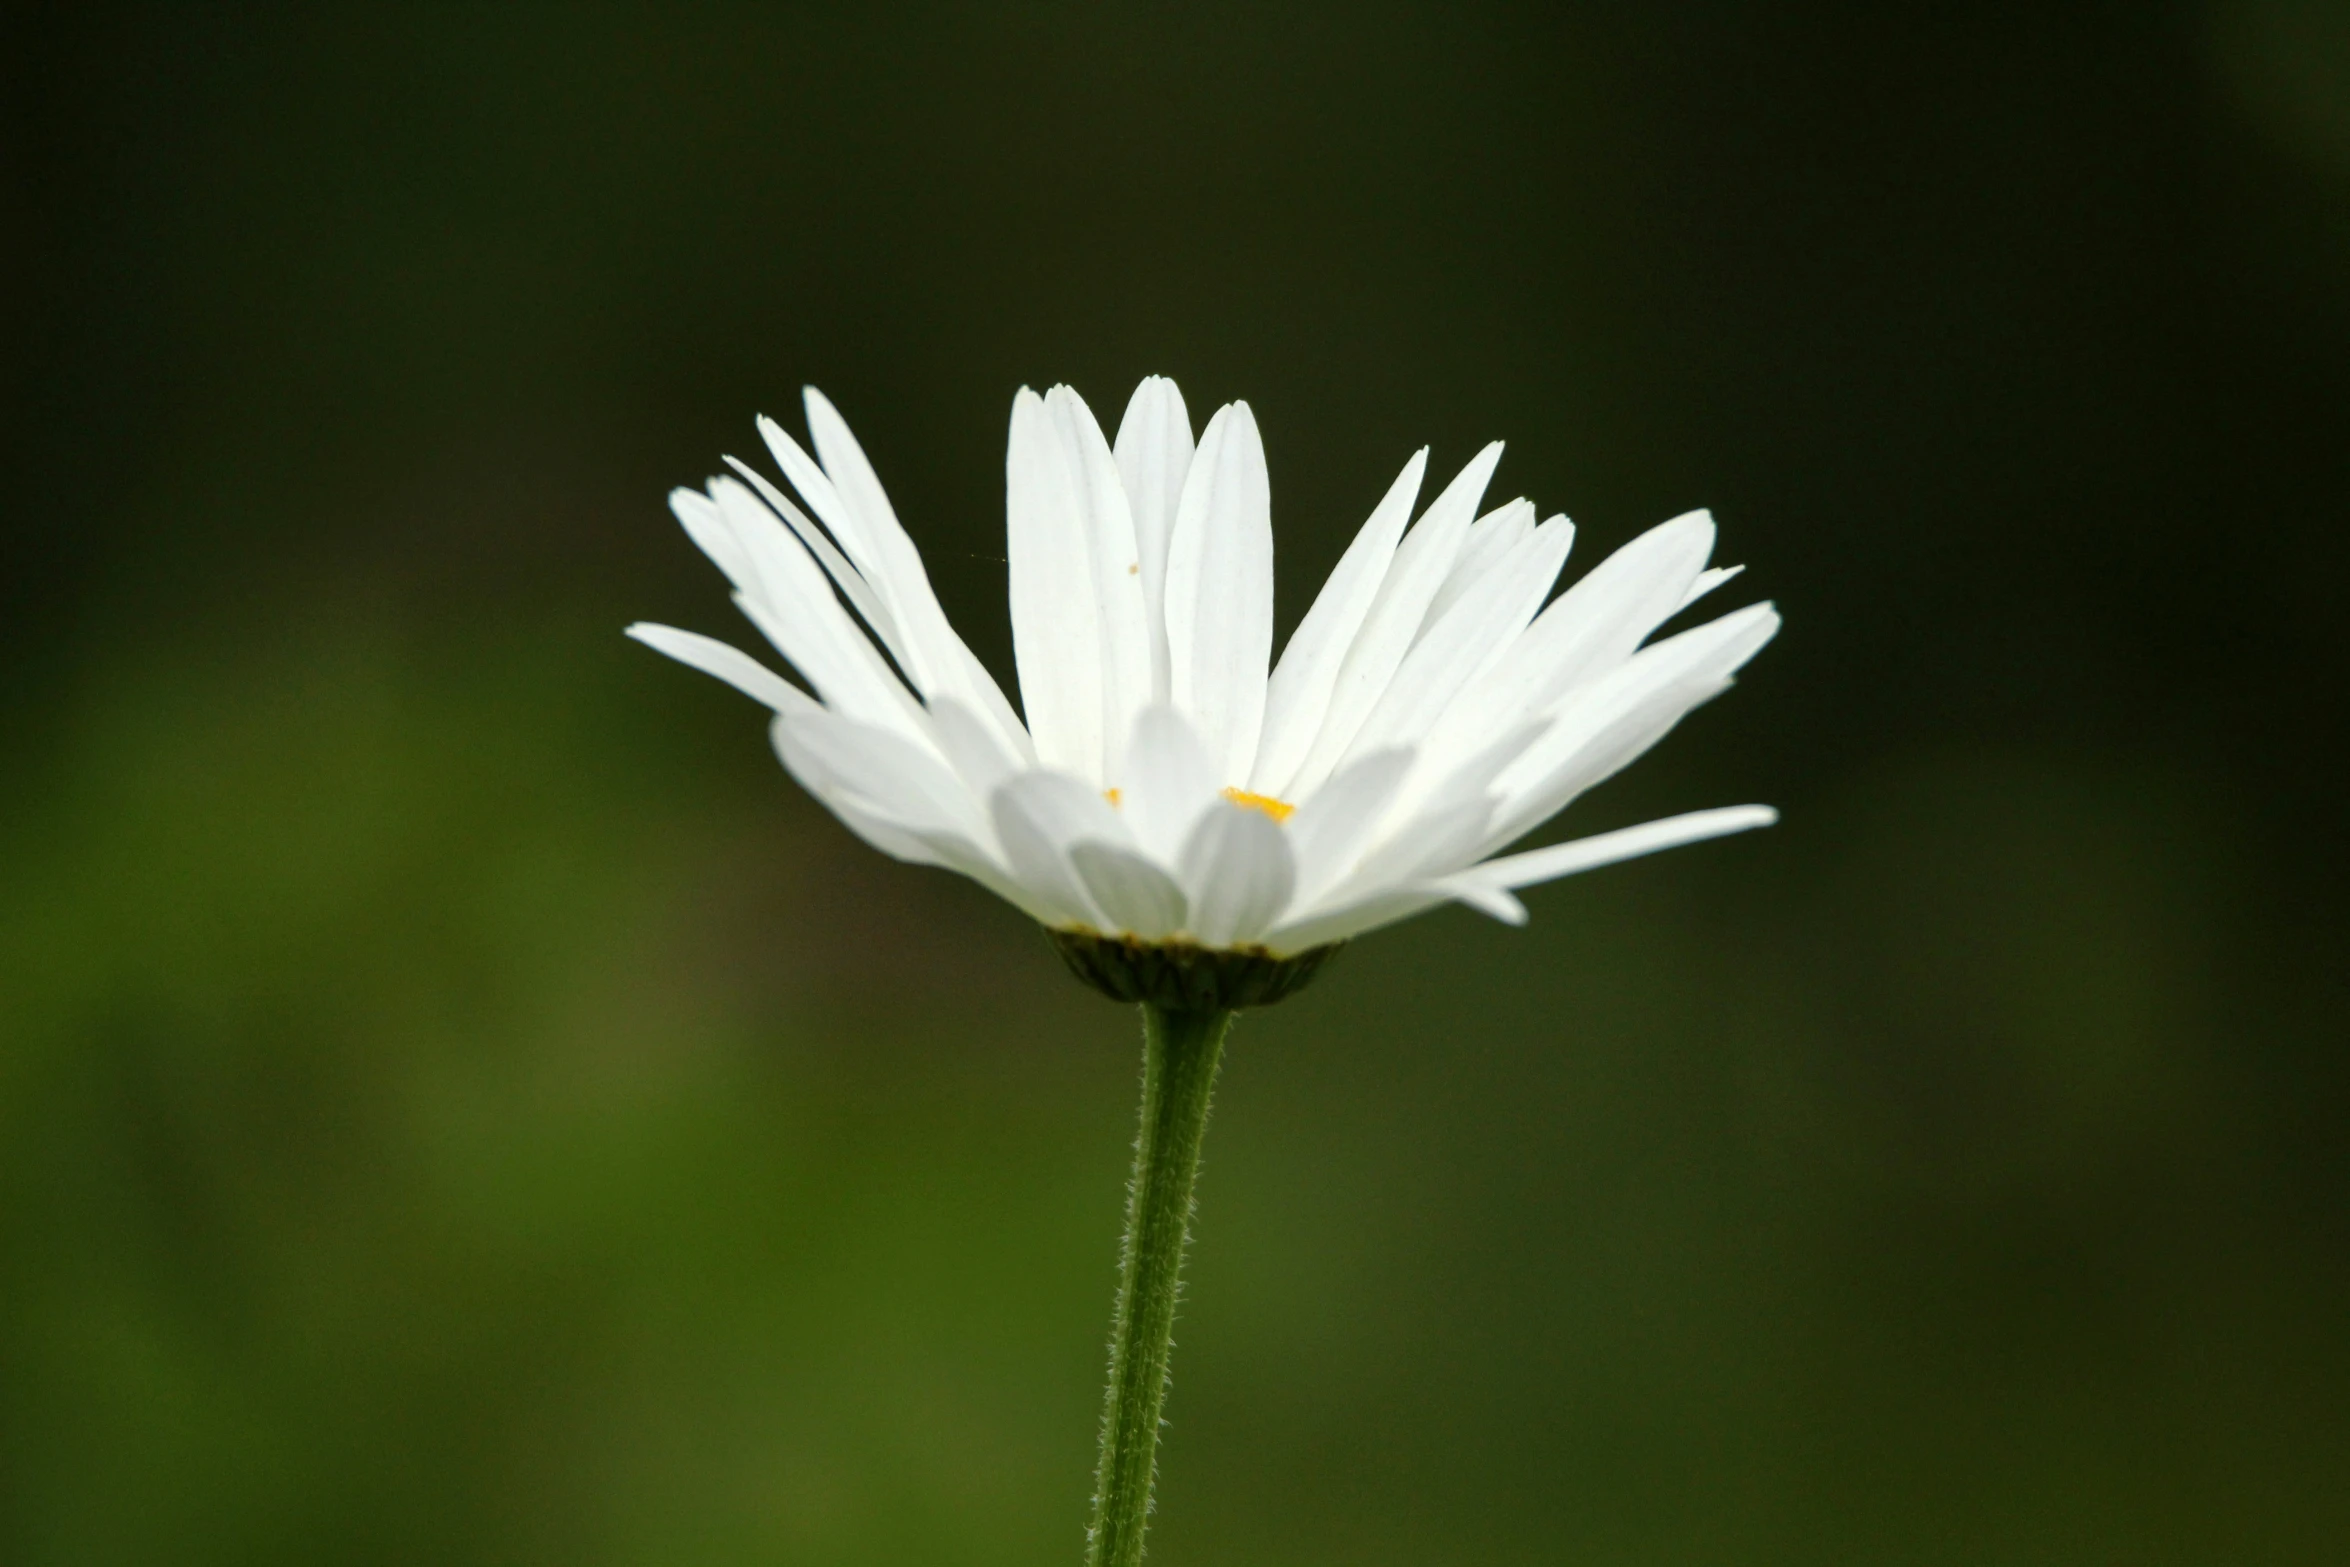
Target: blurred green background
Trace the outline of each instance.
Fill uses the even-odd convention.
[[[2339,2],[1895,6],[1787,5],[248,8],[12,6],[6,32],[7,565],[0,577],[0,1559],[10,1563],[1070,1564],[1078,1560],[1138,1056],[1132,1019],[1073,985],[1021,917],[968,886],[870,854],[794,790],[746,701],[621,639],[640,617],[752,640],[663,507],[814,381],[853,419],[975,648],[1007,677],[1000,451],[1013,388],[1068,379],[1111,418],[1145,372],[1257,408],[1273,467],[1285,627],[1411,448],[1512,440],[1497,488],[1576,515],[1584,566],[1643,526],[1702,503],[1790,626],[1742,685],[1557,830],[1754,799],[1783,807],[1781,827],[1544,889],[1522,933],[1453,911],[1366,940],[1305,997],[1242,1023],[1213,1126],[1152,1559],[1181,1564],[2328,1562],[2350,1542],[2350,972],[2339,734],[2350,686],[2350,13]]]

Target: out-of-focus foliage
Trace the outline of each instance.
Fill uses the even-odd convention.
[[[999,463],[1011,388],[1069,378],[1109,415],[1143,372],[1256,405],[1272,454],[1285,624],[1411,447],[1513,440],[1500,484],[1579,517],[1578,567],[1670,511],[1707,503],[1791,628],[1746,680],[1568,825],[1764,798],[1782,827],[1543,890],[1522,933],[1450,912],[1365,941],[1304,997],[1242,1023],[1213,1129],[1153,1555],[1169,1563],[2319,1561],[2350,1532],[2350,1086],[2338,725],[2350,349],[2344,34],[2325,7],[2250,0],[2189,17],[2135,7],[1230,9],[287,11],[32,7],[12,20],[11,475],[0,823],[0,1559],[13,1563],[1023,1563],[1077,1559],[1136,1065],[1132,1020],[1073,986],[1020,918],[964,884],[880,861],[795,794],[743,701],[620,640],[640,616],[750,638],[660,506],[818,380],[856,421],[972,641],[1005,674]]]

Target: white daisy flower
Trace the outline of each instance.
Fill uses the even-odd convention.
[[[1154,376],[1135,389],[1113,445],[1074,390],[1016,395],[1007,460],[1008,561],[1020,713],[945,619],[916,549],[841,415],[813,388],[805,396],[813,456],[771,419],[758,424],[790,493],[747,464],[670,500],[687,533],[733,582],[736,604],[808,685],[803,689],[735,648],[689,631],[640,623],[629,634],[772,708],[772,742],[790,773],[860,837],[892,857],[967,874],[1048,926],[1081,974],[1129,1000],[1150,998],[1133,966],[1215,969],[1223,1004],[1284,994],[1335,944],[1449,900],[1522,924],[1518,888],[1776,819],[1763,805],[1704,811],[1497,858],[1724,688],[1780,623],[1764,602],[1650,644],[1651,632],[1740,569],[1708,567],[1714,523],[1697,511],[1650,529],[1553,599],[1574,529],[1521,499],[1478,513],[1502,446],[1487,446],[1411,521],[1428,453],[1414,454],[1345,552],[1276,663],[1273,659],[1273,545],[1265,452],[1245,401],[1219,408],[1197,440],[1175,383]]]

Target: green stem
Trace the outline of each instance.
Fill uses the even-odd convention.
[[[1135,1567],[1142,1560],[1182,1264],[1212,1089],[1233,1011],[1170,1011],[1146,1002],[1144,1094],[1128,1208],[1088,1560],[1089,1567]]]

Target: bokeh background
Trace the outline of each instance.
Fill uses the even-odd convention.
[[[1884,5],[214,8],[23,4],[6,22],[6,560],[0,583],[0,1558],[14,1564],[1029,1564],[1078,1560],[1138,1054],[1132,1019],[1075,986],[1012,910],[859,847],[782,777],[749,703],[621,639],[638,617],[749,639],[662,504],[818,382],[856,423],[973,645],[1007,678],[1000,457],[1012,390],[1068,379],[1112,419],[1142,373],[1257,408],[1273,463],[1284,628],[1410,449],[1513,441],[1496,488],[1575,515],[1583,566],[1645,525],[1703,503],[1790,627],[1741,685],[1556,830],[1759,798],[1783,826],[1541,890],[1522,933],[1451,911],[1362,942],[1315,991],[1241,1025],[1213,1127],[1153,1559],[1181,1563],[2321,1563],[2350,1541],[2350,972],[2340,731],[2350,690],[2350,13],[2337,0],[1888,6]]]

